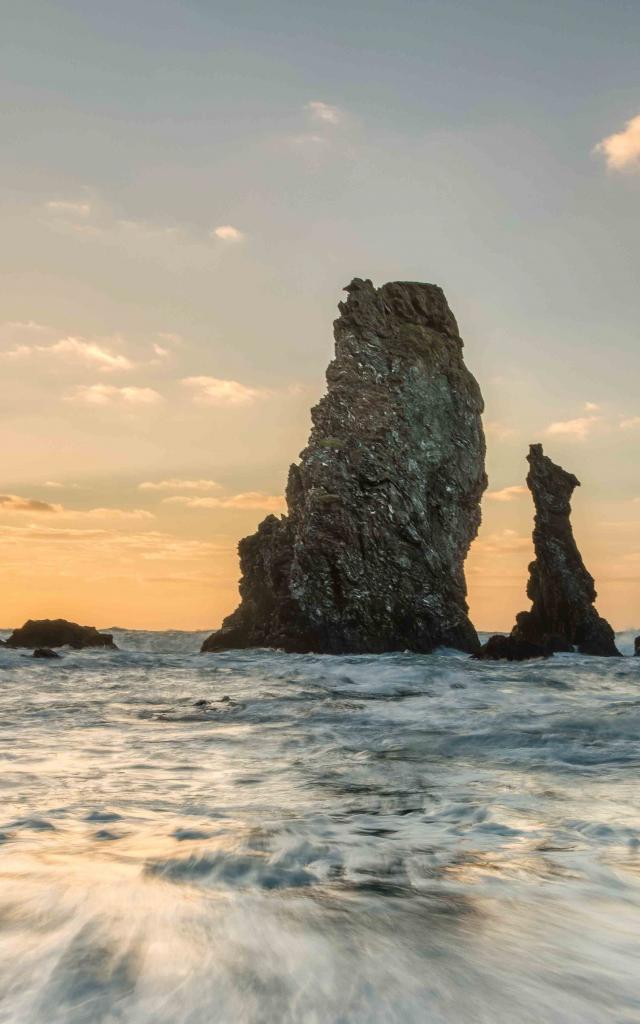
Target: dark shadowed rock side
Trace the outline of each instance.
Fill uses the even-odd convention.
[[[549,657],[554,651],[548,647],[518,639],[512,636],[505,636],[501,634],[497,634],[490,637],[472,657],[478,660],[497,660],[520,661]]]
[[[334,324],[335,358],[327,369],[327,393],[312,411],[312,432],[299,464],[290,467],[286,493],[288,515],[266,517],[255,534],[240,541],[241,605],[203,645],[203,651],[269,646],[295,652],[356,653],[408,650],[426,652],[443,643],[473,653],[479,646],[476,631],[469,620],[463,564],[480,522],[480,498],[486,486],[484,437],[481,422],[483,403],[478,385],[464,364],[458,327],[439,286],[395,281],[376,289],[369,280],[354,279]]]
[[[594,606],[596,592],[593,579],[586,569],[575,541],[570,521],[572,494],[579,481],[544,455],[541,444],[533,444],[527,457],[530,467],[526,482],[533,496],[535,508],[533,539],[536,558],[530,565],[527,595],[532,601],[532,610],[518,613],[512,635],[514,639],[536,644],[552,651],[565,651],[577,648],[581,653],[593,655],[618,656],[613,629],[606,620],[599,616]]]
[[[15,630],[6,642],[6,646],[12,648],[28,648],[39,649],[69,646],[75,649],[81,649],[89,647],[97,647],[118,650],[111,634],[99,633],[94,627],[84,626],[61,619],[55,620],[29,620],[19,629]]]
[[[640,656],[640,636],[639,636],[635,638],[634,643],[634,655],[636,656]]]

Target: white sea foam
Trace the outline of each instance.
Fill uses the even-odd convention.
[[[637,967],[640,902],[640,659],[595,659],[563,654],[548,661],[512,664],[474,662],[446,651],[435,656],[317,657],[258,652],[198,656],[202,634],[116,632],[120,652],[65,652],[62,661],[35,662],[28,652],[0,650],[0,741],[2,804],[0,823],[0,1021],[24,1024],[383,1024],[632,1024],[640,1019]],[[634,632],[621,641],[631,651]]]

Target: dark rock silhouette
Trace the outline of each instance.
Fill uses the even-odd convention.
[[[614,631],[606,620],[599,616],[594,606],[596,592],[593,579],[586,569],[574,539],[570,519],[572,494],[579,481],[544,455],[542,445],[533,444],[527,457],[530,468],[526,480],[536,506],[533,537],[536,558],[530,565],[527,595],[533,603],[531,610],[518,613],[512,635],[513,639],[533,643],[554,651],[572,650],[576,645],[580,653],[607,656],[620,656],[615,644]]]
[[[14,631],[6,642],[7,646],[13,648],[55,648],[65,646],[69,646],[75,649],[94,647],[117,649],[111,634],[100,633],[93,627],[80,625],[63,619],[51,620],[29,620],[20,628]]]
[[[313,429],[299,464],[291,466],[286,491],[288,515],[266,517],[255,534],[240,541],[241,605],[203,645],[203,651],[266,646],[301,652],[380,652],[406,649],[427,652],[442,643],[471,652],[480,646],[467,612],[464,560],[480,524],[480,500],[487,483],[484,468],[485,445],[481,422],[483,403],[478,385],[464,364],[458,327],[439,286],[395,281],[376,289],[369,280],[354,279],[334,324],[335,358],[327,370],[327,393],[312,411]]]
[[[33,652],[33,658],[38,659],[59,659],[61,656],[55,651],[50,648],[36,648]]]
[[[472,657],[479,660],[498,660],[521,661],[539,658],[548,658],[553,652],[549,647],[523,640],[517,639],[513,636],[506,636],[497,634],[490,637]]]
[[[639,636],[635,638],[634,643],[634,655],[636,656],[640,656],[640,636]]]

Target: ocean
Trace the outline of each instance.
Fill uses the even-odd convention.
[[[61,661],[34,661],[28,652],[0,650],[0,1021],[18,1024],[419,1024],[639,1024],[640,1009],[640,658],[604,659],[567,655],[521,664],[475,662],[459,654],[320,657],[257,651],[200,656],[201,633],[114,631],[120,651],[64,652]],[[628,654],[633,633],[617,638]]]

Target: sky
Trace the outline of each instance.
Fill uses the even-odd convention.
[[[582,481],[574,501],[574,529],[587,566],[596,578],[599,610],[618,628],[640,626],[640,441],[638,274],[640,263],[640,4],[635,0],[290,0],[19,0],[0,0],[0,233],[0,437],[0,626],[16,626],[29,617],[64,616],[99,627],[214,628],[237,604],[237,544],[269,511],[281,512],[287,469],[307,441],[310,407],[322,396],[340,290],[353,278],[430,281],[442,285],[465,338],[465,358],[485,394],[489,484],[483,503],[483,526],[467,562],[471,616],[480,629],[508,629],[524,607],[533,508],[524,484],[528,444],[535,442]]]

